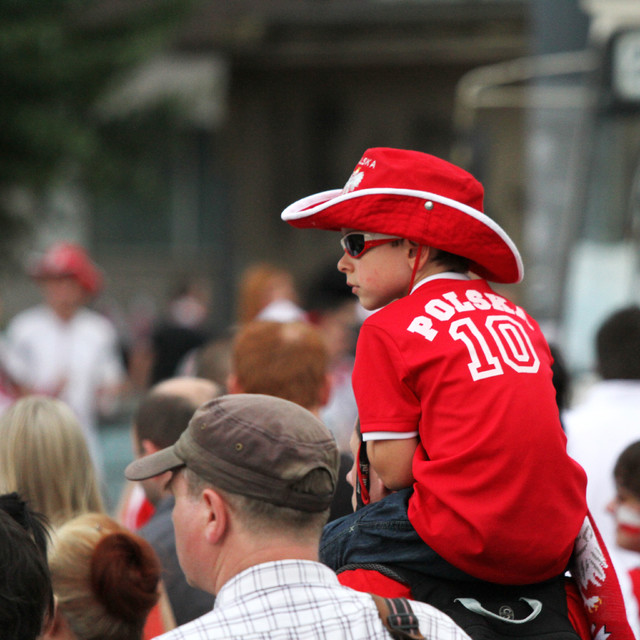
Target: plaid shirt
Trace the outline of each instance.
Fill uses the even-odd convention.
[[[371,596],[340,585],[335,574],[323,564],[307,561],[285,560],[257,565],[238,574],[225,584],[218,594],[212,611],[159,637],[163,640],[206,640],[224,638],[279,640],[292,639],[363,640],[386,639],[390,637],[380,620],[376,606]],[[432,640],[470,640],[468,636],[445,614],[424,603],[411,602],[411,606],[419,621],[422,634]]]

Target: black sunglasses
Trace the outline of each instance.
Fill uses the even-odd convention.
[[[352,257],[359,258],[370,249],[380,245],[390,243],[399,239],[398,237],[379,233],[351,232],[344,235],[341,239],[341,245],[345,252]]]

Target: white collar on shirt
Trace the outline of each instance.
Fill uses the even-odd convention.
[[[426,277],[419,281],[420,282],[415,283],[410,293],[415,292],[417,288],[428,282],[439,279],[471,280],[469,275],[456,272],[443,272],[432,275]]]

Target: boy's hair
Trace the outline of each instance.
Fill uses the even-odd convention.
[[[430,260],[452,272],[461,273],[467,273],[470,269],[470,260],[464,257],[444,250],[434,246],[430,246]],[[404,239],[398,239],[392,243],[392,246],[400,246],[404,241]],[[414,246],[418,246],[418,243],[412,241],[408,241]]]
[[[305,322],[292,322],[252,321],[241,328],[233,340],[232,369],[244,393],[271,395],[294,402],[307,409],[315,409],[322,404],[322,395],[325,388],[328,363],[328,353],[326,345],[319,330]]]
[[[617,460],[614,469],[614,477],[617,484],[632,493],[634,497],[640,500],[640,441],[636,441],[624,449]]]
[[[432,255],[432,260],[438,264],[445,267],[452,272],[463,273],[467,273],[470,269],[470,261],[466,258],[434,247],[434,252]]]
[[[34,640],[39,637],[44,625],[53,617],[54,605],[51,581],[46,555],[46,543],[47,533],[44,519],[38,514],[30,510],[16,493],[0,497],[0,580],[0,626],[3,638],[7,640]]]
[[[631,305],[615,312],[606,319],[599,329],[596,336],[596,345],[598,365],[598,371],[603,379],[618,379],[635,380],[640,379],[640,359],[638,355],[640,351],[640,307],[636,305]]]

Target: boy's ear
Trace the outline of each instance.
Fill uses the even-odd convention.
[[[431,247],[424,245],[420,245],[412,241],[407,240],[408,246],[408,250],[407,254],[410,261],[415,260],[419,255],[419,262],[418,269],[421,269],[427,262],[430,256],[431,250],[430,252]]]
[[[418,245],[414,242],[409,240],[405,240],[408,250],[408,257],[411,258],[415,257],[417,255],[417,251]]]

